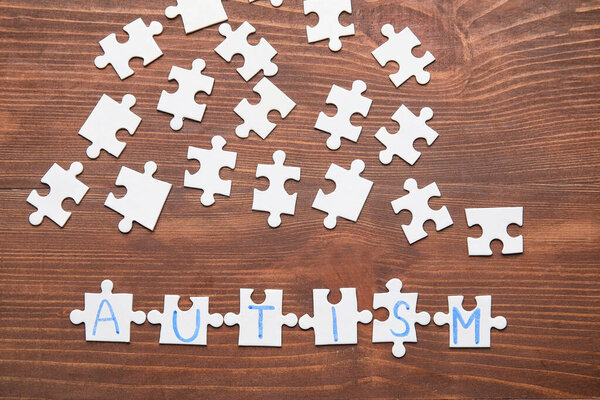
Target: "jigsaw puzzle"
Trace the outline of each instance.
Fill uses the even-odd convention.
[[[170,93],[164,90],[162,92],[156,110],[173,115],[170,125],[171,129],[176,130],[180,130],[183,126],[184,117],[201,123],[206,108],[206,104],[199,104],[195,101],[195,97],[198,92],[203,92],[210,96],[214,82],[214,78],[201,74],[207,65],[203,59],[199,58],[193,61],[191,70],[173,66],[169,75],[168,80],[176,80],[179,85],[178,90],[174,93]]]
[[[282,5],[283,1],[284,0],[270,0],[271,5],[275,7],[278,7]],[[254,2],[258,0],[249,0],[249,3],[253,3]]]
[[[117,42],[115,33],[110,34],[99,42],[99,43],[105,54],[95,58],[95,64],[97,68],[103,69],[110,63],[121,80],[123,80],[135,73],[129,66],[130,59],[135,58],[142,58],[144,67],[148,65],[152,62],[160,57],[163,53],[155,41],[154,36],[162,33],[163,27],[158,21],[152,21],[149,26],[146,26],[142,19],[138,18],[124,27],[123,30],[129,34],[129,40],[124,43]]]
[[[350,119],[353,114],[359,114],[366,118],[373,101],[361,94],[367,90],[367,85],[362,80],[355,80],[352,85],[352,90],[347,90],[336,85],[333,85],[325,103],[337,106],[337,114],[331,118],[321,111],[315,125],[316,129],[329,133],[330,135],[327,141],[327,147],[332,150],[337,150],[341,145],[341,137],[345,138],[353,142],[357,142],[362,131],[362,127],[358,127],[351,124]]]
[[[182,19],[185,33],[188,34],[221,22],[227,21],[228,17],[222,4],[222,0],[177,0],[177,6],[170,6],[165,9],[165,16],[170,19],[174,19],[179,15]]]
[[[203,190],[201,198],[201,203],[205,206],[209,206],[215,203],[214,194],[220,194],[226,196],[230,196],[231,184],[231,180],[222,180],[219,175],[221,169],[226,167],[233,170],[236,165],[237,153],[223,150],[227,142],[222,136],[215,136],[211,139],[212,149],[208,150],[189,146],[187,158],[190,160],[194,159],[200,161],[200,168],[196,173],[192,174],[186,169],[184,179],[184,187],[193,188]]]
[[[449,348],[489,348],[491,345],[491,328],[495,328],[499,330],[506,328],[507,322],[505,318],[501,316],[491,318],[491,296],[487,295],[485,296],[476,296],[477,307],[471,311],[465,311],[462,306],[464,296],[448,296],[448,300],[449,314],[438,312],[434,315],[434,324],[441,326],[448,323],[450,334]]]
[[[270,60],[278,53],[268,42],[268,41],[262,37],[257,45],[250,45],[247,40],[248,36],[256,31],[254,27],[247,20],[239,27],[234,32],[228,23],[224,23],[219,26],[219,33],[226,38],[215,48],[215,52],[229,63],[235,54],[241,54],[244,58],[244,65],[236,69],[244,80],[248,81],[262,70],[265,76],[272,76],[276,74],[278,70],[277,65]]]
[[[308,41],[310,43],[316,42],[327,39],[329,40],[329,47],[331,51],[339,51],[342,47],[340,37],[355,35],[354,23],[347,26],[341,25],[339,21],[340,14],[344,12],[351,14],[352,10],[351,0],[304,0],[304,14],[316,13],[319,18],[318,24],[313,27],[307,26],[306,29]]]
[[[328,229],[334,229],[337,223],[337,217],[345,218],[356,223],[373,185],[373,182],[360,176],[366,166],[362,160],[357,159],[353,161],[349,171],[332,163],[324,178],[336,182],[336,188],[331,194],[325,194],[320,188],[311,207],[329,214],[324,220],[324,226]]]
[[[85,329],[86,341],[117,342],[130,342],[130,323],[143,324],[147,317],[143,311],[133,311],[133,295],[125,293],[113,294],[113,282],[109,280],[104,280],[101,284],[101,293],[85,293],[84,298],[84,310],[73,310],[70,314],[70,321],[76,325],[83,323],[85,324]]]
[[[260,304],[255,304],[251,298],[254,289],[241,288],[240,291],[240,310],[239,315],[231,312],[226,314],[224,320],[227,326],[239,325],[239,333],[238,346],[252,346],[281,347],[282,343],[282,324],[293,328],[297,323],[297,315],[290,313],[283,316],[282,312],[283,290],[265,289],[265,301]]]
[[[500,207],[496,208],[469,208],[465,210],[468,226],[480,225],[483,234],[478,238],[467,237],[469,256],[492,256],[492,251],[490,245],[493,240],[500,240],[503,244],[502,254],[518,254],[523,253],[523,236],[511,237],[507,232],[507,227],[512,224],[522,226],[523,222],[523,207]]]
[[[132,228],[133,221],[137,222],[153,232],[155,226],[171,188],[171,184],[152,178],[157,169],[157,165],[152,161],[147,161],[144,167],[144,173],[140,173],[126,167],[122,167],[116,180],[116,186],[124,186],[128,189],[126,195],[117,199],[111,192],[105,201],[104,205],[122,215],[123,219],[118,224],[119,230],[123,233],[128,233]]]
[[[65,225],[71,214],[71,212],[66,211],[62,208],[62,204],[65,199],[70,198],[78,205],[88,191],[88,187],[76,178],[83,170],[83,165],[79,162],[73,162],[67,171],[55,163],[52,166],[41,179],[41,182],[50,187],[50,192],[45,196],[40,196],[37,190],[32,190],[26,200],[30,204],[38,209],[29,215],[29,222],[33,225],[40,225],[45,216],[61,227]]]
[[[415,57],[412,52],[413,48],[422,44],[419,40],[408,27],[404,28],[400,33],[396,33],[394,27],[390,24],[386,24],[381,29],[381,33],[389,39],[371,53],[383,68],[388,62],[393,61],[397,63],[399,67],[399,71],[390,75],[390,79],[397,88],[414,75],[419,84],[423,85],[429,82],[431,74],[423,69],[434,61],[435,57],[428,51],[420,58]]]

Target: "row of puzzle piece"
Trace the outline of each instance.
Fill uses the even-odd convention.
[[[297,323],[302,330],[314,329],[315,345],[336,345],[357,344],[357,323],[369,324],[374,317],[370,310],[358,310],[356,288],[341,288],[341,300],[335,305],[328,301],[329,289],[313,289],[313,316],[306,314],[299,318],[294,313],[283,314],[283,290],[266,289],[264,302],[256,305],[251,297],[255,289],[241,288],[240,293],[240,308],[238,314],[230,312],[225,315],[209,313],[209,297],[191,297],[192,306],[186,311],[179,309],[180,295],[164,295],[163,311],[151,310],[147,316],[149,323],[161,325],[159,344],[207,345],[207,325],[218,328],[224,323],[229,326],[239,325],[238,346],[282,347],[282,326],[294,327]],[[124,293],[112,294],[113,282],[105,279],[101,284],[101,293],[84,293],[84,310],[73,310],[70,314],[70,321],[74,324],[85,323],[86,341],[119,342],[130,342],[130,323],[143,324],[147,315],[142,311],[133,311],[133,295]],[[405,355],[405,344],[417,342],[415,324],[426,325],[430,323],[430,315],[426,312],[416,312],[418,293],[403,293],[401,280],[394,278],[386,283],[387,292],[373,294],[373,309],[386,308],[388,312],[387,320],[373,320],[372,343],[393,343],[392,353],[397,358]],[[449,348],[491,348],[491,328],[504,329],[507,325],[506,318],[499,316],[491,317],[491,296],[475,296],[477,306],[471,312],[462,308],[463,296],[448,296],[448,313],[437,312],[433,319],[436,325],[450,325]]]

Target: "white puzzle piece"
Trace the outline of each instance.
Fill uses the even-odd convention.
[[[471,311],[465,311],[462,306],[464,296],[448,296],[449,314],[438,312],[434,315],[434,324],[441,326],[448,323],[450,329],[449,342],[449,348],[487,348],[491,347],[491,328],[495,328],[501,330],[507,327],[507,320],[501,316],[491,318],[491,295],[485,296],[476,296],[477,307]]]
[[[357,344],[358,340],[357,335],[357,322],[368,324],[372,319],[372,313],[367,310],[358,311],[356,288],[341,288],[342,299],[336,304],[331,304],[327,299],[330,289],[313,289],[313,318],[306,314],[301,317],[299,321],[300,328],[305,330],[313,328],[315,337],[315,345],[334,345]]]
[[[375,319],[373,322],[373,328],[372,343],[394,343],[392,349],[392,353],[395,357],[399,358],[404,356],[406,351],[404,343],[417,343],[417,338],[415,324],[426,325],[430,323],[430,315],[426,312],[416,312],[418,293],[401,293],[402,283],[399,279],[390,279],[386,284],[387,293],[375,293],[373,300],[373,309],[385,307],[389,313],[388,320],[382,321]]]
[[[339,51],[342,47],[340,37],[355,35],[354,23],[347,26],[341,25],[339,21],[340,14],[344,12],[351,14],[352,10],[351,0],[304,0],[304,14],[316,13],[319,18],[318,24],[313,27],[308,26],[306,27],[308,42],[311,43],[327,39],[329,40],[329,47],[331,51]]]
[[[50,192],[45,196],[40,196],[36,190],[32,190],[27,198],[27,202],[38,209],[29,215],[29,222],[33,225],[40,225],[45,217],[49,218],[62,228],[65,225],[71,214],[71,212],[66,211],[62,208],[62,204],[65,199],[70,198],[78,205],[89,189],[87,185],[78,180],[77,177],[83,170],[83,165],[79,162],[73,162],[67,171],[55,163],[52,166],[41,179],[41,182],[50,187]]]
[[[396,33],[392,24],[386,24],[381,29],[381,33],[389,39],[371,53],[381,66],[385,66],[388,62],[393,61],[397,63],[399,67],[399,71],[390,75],[390,79],[397,88],[412,76],[414,76],[419,84],[423,85],[429,82],[431,74],[423,69],[434,61],[435,57],[428,51],[420,58],[415,57],[412,52],[413,48],[422,44],[419,40],[408,27],[404,28],[400,33]]]
[[[275,7],[280,7],[282,5],[283,1],[284,0],[270,0],[271,5]],[[253,3],[254,2],[258,0],[249,0],[249,3]]]
[[[228,23],[224,23],[219,26],[219,33],[226,38],[215,48],[215,52],[229,63],[235,54],[241,54],[244,58],[244,65],[236,69],[244,80],[248,81],[262,70],[265,76],[272,76],[276,74],[278,70],[277,65],[271,61],[278,52],[262,37],[257,45],[250,45],[247,40],[248,36],[256,31],[254,27],[246,21],[239,27],[234,32]]]
[[[221,314],[209,314],[209,297],[190,297],[192,305],[188,310],[184,311],[180,310],[178,304],[181,296],[175,295],[164,295],[164,301],[163,312],[156,310],[151,310],[147,316],[148,322],[152,324],[161,324],[159,343],[164,344],[197,345],[207,345],[207,326],[209,325],[215,328],[220,327],[223,323],[223,318]]]
[[[191,70],[185,69],[175,66],[172,67],[168,79],[177,81],[179,85],[178,90],[174,93],[170,93],[164,90],[162,92],[156,110],[173,115],[170,125],[171,129],[176,130],[180,130],[183,126],[183,119],[187,118],[201,123],[206,108],[206,104],[199,104],[195,101],[195,97],[198,92],[203,92],[210,96],[214,82],[214,78],[201,74],[207,65],[203,59],[197,59],[193,61]]]
[[[277,125],[269,121],[268,116],[269,112],[276,110],[280,113],[282,120],[289,114],[297,104],[292,100],[282,91],[266,78],[263,78],[254,86],[253,91],[259,94],[261,98],[260,102],[254,105],[250,104],[247,99],[242,99],[239,104],[235,107],[234,111],[238,116],[244,120],[244,123],[238,126],[235,131],[236,135],[241,138],[248,138],[250,131],[254,131],[261,139],[266,139],[270,133],[274,130]]]
[[[132,94],[127,94],[123,96],[121,103],[117,102],[104,93],[77,134],[92,142],[87,149],[86,153],[89,158],[94,159],[98,157],[102,149],[117,158],[118,158],[126,146],[124,142],[117,140],[116,134],[120,129],[124,129],[133,136],[142,119],[130,110],[136,104],[136,99]]]
[[[146,26],[142,19],[139,18],[126,25],[123,29],[129,36],[129,40],[123,44],[117,41],[115,33],[112,33],[99,42],[99,43],[105,54],[95,58],[95,63],[96,67],[102,69],[110,63],[121,80],[123,80],[135,73],[129,66],[129,62],[131,58],[142,58],[144,67],[148,65],[152,62],[160,57],[163,53],[155,41],[154,36],[162,33],[163,27],[158,21],[152,21],[149,26]]]
[[[170,19],[176,18],[177,16],[181,16],[183,23],[185,33],[188,34],[221,22],[227,21],[228,17],[222,4],[222,0],[177,0],[177,6],[170,6],[165,9],[165,16]]]
[[[227,313],[224,318],[225,324],[229,326],[239,325],[239,333],[238,346],[252,346],[281,347],[282,343],[282,324],[293,328],[297,323],[297,315],[290,313],[283,316],[282,312],[283,290],[277,290],[269,289],[265,290],[265,301],[260,304],[256,304],[250,299],[254,289],[240,288],[240,310],[239,314],[231,313]]]
[[[76,325],[83,323],[85,324],[85,329],[86,341],[115,342],[130,342],[130,323],[143,324],[147,317],[143,311],[133,311],[133,294],[120,293],[116,294],[112,294],[113,286],[113,282],[109,280],[104,280],[101,284],[101,293],[85,293],[84,298],[84,310],[73,310],[70,314],[70,321]]]
[[[362,80],[355,80],[352,85],[352,90],[347,90],[336,85],[333,85],[325,103],[337,106],[337,114],[331,118],[321,111],[315,125],[316,129],[329,133],[330,135],[327,141],[327,147],[331,150],[336,150],[340,148],[341,144],[341,137],[345,138],[353,142],[357,142],[362,131],[362,127],[358,127],[351,124],[350,119],[353,114],[359,114],[366,118],[373,101],[361,94],[367,90],[367,85]]]
[[[391,163],[394,156],[398,156],[409,164],[413,166],[422,154],[414,148],[413,143],[419,138],[424,138],[430,147],[439,135],[425,123],[433,117],[433,111],[428,107],[422,108],[418,117],[413,114],[406,106],[402,105],[391,118],[398,123],[400,127],[398,133],[390,134],[385,127],[380,128],[374,137],[387,148],[379,153],[379,160],[386,165]]]
[[[144,173],[140,173],[126,167],[122,167],[116,180],[116,186],[124,186],[128,189],[126,195],[118,199],[111,193],[107,196],[104,205],[122,215],[123,219],[118,224],[119,230],[123,233],[127,233],[131,230],[133,222],[137,222],[153,232],[155,226],[171,188],[171,184],[152,178],[157,169],[157,165],[152,161],[147,161],[144,167]]]
[[[345,218],[356,223],[373,185],[373,182],[360,176],[366,166],[362,160],[357,159],[353,161],[349,171],[332,163],[324,178],[336,182],[336,188],[331,194],[325,194],[320,188],[311,207],[329,214],[324,220],[324,226],[328,229],[334,229],[337,223],[337,217]]]
[[[294,215],[297,197],[297,193],[292,194],[288,194],[285,188],[285,182],[292,179],[298,181],[300,180],[301,169],[299,167],[283,166],[286,156],[285,151],[279,150],[273,154],[274,165],[258,164],[256,174],[257,178],[264,177],[268,178],[270,183],[269,188],[263,191],[256,189],[254,191],[252,210],[269,212],[268,223],[270,227],[275,228],[281,224],[281,214]]]
[[[507,227],[512,224],[522,226],[523,222],[523,207],[500,207],[496,208],[470,208],[465,210],[468,226],[480,225],[483,234],[478,238],[467,237],[469,256],[492,256],[492,251],[490,245],[493,240],[501,240],[503,244],[502,254],[518,254],[523,253],[523,236],[511,237],[507,232]]]
[[[215,136],[211,139],[212,149],[204,149],[188,146],[188,160],[194,159],[200,161],[200,168],[196,173],[192,174],[186,169],[184,179],[184,187],[193,188],[203,190],[201,198],[201,203],[205,206],[209,206],[215,203],[214,194],[220,194],[229,197],[232,184],[230,180],[225,180],[221,179],[219,174],[221,169],[225,167],[234,169],[236,165],[237,153],[223,150],[223,148],[226,144],[226,140],[220,136]]]
[[[423,224],[430,219],[435,222],[437,232],[453,225],[452,219],[445,205],[438,210],[433,210],[429,207],[428,202],[431,197],[441,197],[441,194],[435,182],[421,189],[418,188],[417,181],[412,178],[408,178],[404,184],[404,189],[410,193],[391,202],[392,208],[396,214],[403,210],[407,210],[411,212],[412,216],[412,222],[408,225],[401,225],[409,244],[411,244],[428,236],[423,228]]]

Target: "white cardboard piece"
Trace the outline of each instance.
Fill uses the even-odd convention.
[[[170,6],[165,9],[165,16],[170,19],[175,18],[180,15],[182,19],[185,33],[188,34],[221,22],[227,21],[228,17],[222,4],[222,0],[177,0],[177,6]]]
[[[491,256],[492,252],[490,244],[493,240],[501,240],[503,244],[502,254],[518,254],[523,253],[523,236],[511,237],[507,232],[507,227],[511,224],[522,226],[523,222],[523,207],[499,207],[495,208],[470,208],[465,210],[468,226],[479,225],[482,229],[482,236],[478,238],[467,237],[469,256]]]
[[[283,1],[284,0],[270,0],[271,5],[275,7],[280,7],[282,5]],[[258,0],[249,0],[249,3],[253,3],[254,2]]]
[[[308,43],[312,43],[327,39],[329,40],[329,47],[331,51],[338,52],[342,47],[342,43],[340,37],[355,35],[354,23],[347,26],[340,25],[339,17],[342,12],[352,14],[352,7],[351,0],[304,0],[304,14],[316,13],[319,17],[318,23],[314,27],[306,26]]]

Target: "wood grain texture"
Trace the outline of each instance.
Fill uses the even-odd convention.
[[[307,44],[304,26],[316,23],[316,15],[303,16],[301,0],[286,0],[279,10],[266,1],[225,0],[224,4],[234,27],[247,19],[258,29],[251,42],[263,36],[277,49],[278,74],[272,78],[298,105],[286,120],[271,116],[279,126],[267,140],[235,138],[234,130],[241,120],[231,111],[244,96],[258,102],[251,89],[261,76],[245,83],[234,69],[243,63],[239,55],[228,65],[212,51],[222,39],[216,26],[185,36],[180,19],[168,20],[162,14],[169,1],[117,0],[2,0],[0,10],[0,396],[9,397],[77,399],[220,398],[492,398],[600,397],[600,278],[598,242],[600,238],[600,5],[599,1],[434,0],[353,0],[354,13],[340,19],[355,24],[357,35],[344,39],[340,53],[330,53],[325,42]],[[465,295],[465,307],[473,307],[475,295],[492,294],[493,314],[507,317],[507,330],[492,332],[492,349],[448,349],[448,327],[418,327],[418,343],[408,345],[406,357],[394,359],[390,344],[371,344],[371,325],[359,325],[359,345],[314,347],[312,331],[284,328],[282,348],[238,348],[236,327],[209,328],[207,347],[158,345],[159,326],[132,326],[132,344],[86,343],[82,326],[73,326],[67,317],[72,309],[83,307],[83,292],[98,292],[101,279],[113,279],[116,291],[134,293],[134,308],[147,311],[162,307],[163,294],[210,296],[211,312],[238,311],[240,287],[256,288],[255,301],[261,301],[263,288],[284,289],[284,312],[312,313],[311,288],[357,287],[360,308],[371,308],[373,293],[384,291],[387,279],[400,277],[406,291],[420,292],[418,309],[432,313],[447,310],[446,295]],[[140,170],[148,159],[160,165],[155,176],[174,185],[154,233],[137,226],[127,236],[118,232],[120,216],[102,205],[109,192],[125,193],[113,183],[122,164]],[[119,133],[128,146],[118,160],[104,153],[95,161],[85,158],[88,142],[76,134],[103,92],[117,99],[127,92],[137,96],[134,111],[144,119],[134,137]],[[334,189],[324,176],[331,162],[347,167],[355,157],[367,162],[364,176],[376,183],[357,224],[342,220],[332,232],[323,227],[324,214],[310,207],[318,188]],[[122,26],[140,16],[164,24],[164,33],[156,38],[165,55],[146,68],[133,59],[134,76],[121,82],[111,68],[96,70],[92,61],[101,51],[97,41],[113,31],[124,41]],[[33,208],[24,201],[32,189],[48,190],[38,181],[54,161],[65,167],[77,159],[85,164],[81,178],[91,189],[78,207],[68,200],[63,206],[74,213],[63,230],[47,220],[35,228],[26,221]],[[500,256],[501,243],[493,243],[494,257],[467,257],[466,238],[480,232],[466,226],[464,207],[525,206],[524,227],[510,230],[525,236],[525,254]],[[188,68],[197,56],[207,61],[206,74],[217,79],[212,96],[197,95],[208,107],[202,124],[187,121],[180,133],[169,130],[170,115],[155,111],[160,92],[178,87],[167,79],[172,64]],[[428,105],[436,112],[430,125],[441,135],[432,147],[417,142],[424,155],[412,168],[398,159],[386,167],[377,161],[381,145],[372,137],[380,126],[397,129],[390,117],[402,103],[415,111]],[[332,83],[349,88],[354,79],[363,79],[374,102],[369,117],[351,119],[364,127],[359,143],[344,142],[336,153],[325,148],[326,135],[313,129],[319,111],[336,112],[324,103]],[[399,29],[408,25],[424,44],[415,54],[429,50],[436,56],[430,84],[421,87],[413,79],[396,90],[387,77],[396,67],[381,68],[369,53],[385,39],[378,30],[386,22]],[[236,171],[223,170],[222,176],[234,180],[230,199],[222,197],[209,209],[199,204],[200,192],[183,187],[184,170],[198,167],[186,159],[187,145],[207,147],[213,134],[222,134],[239,157]],[[268,163],[274,149],[286,150],[289,164],[302,166],[302,181],[286,185],[299,194],[295,217],[285,216],[279,229],[269,229],[265,213],[251,212],[253,187],[265,188],[268,182],[254,178],[257,163]],[[411,214],[394,215],[389,202],[403,194],[402,183],[412,176],[422,185],[436,181],[444,197],[430,201],[433,208],[447,204],[455,224],[439,233],[427,222],[428,238],[409,246],[400,230]],[[385,320],[387,311],[377,310],[374,317]]]

